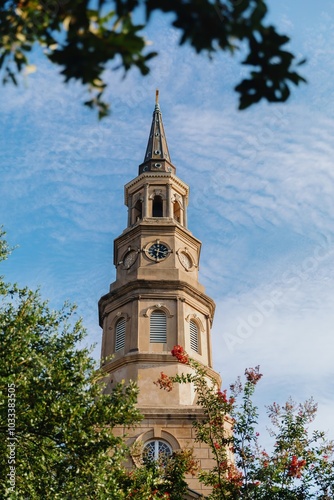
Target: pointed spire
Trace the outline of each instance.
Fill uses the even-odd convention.
[[[175,173],[175,168],[171,161],[170,157],[162,120],[162,116],[159,104],[159,90],[156,90],[155,106],[152,121],[149,138],[143,163],[139,167],[139,175],[143,172],[152,171],[157,172],[162,171]]]

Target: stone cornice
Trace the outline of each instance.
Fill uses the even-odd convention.
[[[208,307],[210,312],[210,316],[213,317],[215,309],[215,303],[210,297],[203,293],[187,282],[176,280],[151,280],[139,279],[127,283],[101,297],[99,301],[99,318],[100,326],[102,326],[106,307],[111,301],[115,301],[124,297],[126,303],[129,299],[134,300],[137,294],[146,297],[149,291],[152,298],[161,298],[161,289],[164,293],[172,290],[174,293],[177,291],[186,293]],[[152,290],[159,290],[159,292],[155,292]]]
[[[155,420],[162,419],[185,420],[197,420],[204,419],[205,415],[203,411],[200,407],[189,406],[183,407],[177,406],[179,407],[159,408],[147,407],[140,405],[138,408],[145,419],[150,419],[154,418]]]
[[[185,190],[187,196],[189,193],[189,186],[186,184],[174,174],[167,172],[146,172],[141,174],[132,180],[124,186],[124,201],[127,206],[128,190],[137,184],[141,183],[145,184],[145,180],[148,181],[151,179],[163,179],[170,178],[172,182],[180,187]]]
[[[113,372],[122,366],[134,363],[138,366],[147,363],[151,365],[158,364],[158,365],[165,364],[173,364],[177,366],[180,365],[173,355],[169,353],[154,353],[132,352],[121,356],[117,359],[113,359],[100,367],[107,373]],[[220,375],[211,368],[207,366],[202,365],[205,369],[208,376],[209,377],[215,380],[217,380],[220,384],[221,380]]]
[[[132,226],[127,228],[114,240],[114,244],[121,241],[124,238],[129,238],[131,235],[131,239],[144,232],[151,232],[157,235],[161,229],[161,231],[165,231],[169,228],[174,230],[176,234],[183,234],[186,238],[190,238],[195,241],[199,245],[201,245],[201,241],[193,235],[191,231],[176,221],[172,218],[162,217],[164,218],[146,218],[142,219],[138,222]]]

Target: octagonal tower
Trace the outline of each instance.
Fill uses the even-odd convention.
[[[206,367],[210,375],[220,381],[219,375],[212,370],[211,329],[215,307],[213,300],[205,294],[205,290],[198,280],[201,243],[187,228],[187,208],[190,188],[176,176],[176,169],[171,160],[164,129],[157,93],[150,133],[143,163],[139,167],[138,176],[125,185],[125,203],[128,208],[127,228],[114,240],[114,263],[116,267],[116,281],[110,285],[110,291],[99,300],[99,311],[100,325],[103,329],[102,350],[103,368],[110,375],[111,385],[123,380],[135,380],[139,387],[138,405],[145,418],[132,434],[131,441],[138,440],[159,454],[159,446],[166,446],[173,450],[192,445],[203,469],[212,465],[209,450],[195,442],[192,424],[193,419],[201,418],[201,410],[197,407],[193,387],[189,384],[176,386],[171,392],[161,391],[153,384],[163,372],[171,376],[191,369],[181,364],[170,354],[174,345],[179,344],[195,359]],[[205,491],[196,479],[189,479],[189,499]]]

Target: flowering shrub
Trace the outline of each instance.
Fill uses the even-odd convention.
[[[182,346],[177,345],[172,349],[171,354],[175,357],[176,357],[179,362],[184,364],[188,364],[189,362],[189,357],[184,350]]]
[[[157,461],[144,459],[139,467],[132,470],[128,473],[127,478],[123,480],[125,497],[123,498],[134,500],[179,500],[185,497],[188,486],[184,478],[186,473],[194,475],[198,468],[198,462],[193,458],[193,449],[185,449],[174,452],[172,456]]]
[[[302,469],[304,468],[306,464],[306,460],[298,460],[297,456],[293,454],[289,467],[288,465],[288,470],[287,474],[292,477],[301,478],[302,474]]]
[[[260,380],[262,376],[263,375],[259,373],[259,365],[254,368],[249,368],[245,370],[245,375],[247,382],[252,383],[250,384],[256,385],[259,380]]]
[[[317,406],[312,399],[298,405],[290,400],[284,406],[274,403],[268,407],[268,413],[272,426],[270,433],[275,442],[272,451],[268,452],[259,445],[260,434],[257,430],[258,418],[258,410],[252,400],[255,389],[262,376],[258,367],[245,369],[245,384],[239,378],[230,388],[230,394],[226,389],[222,390],[218,386],[217,381],[209,376],[204,366],[189,357],[181,346],[174,346],[172,353],[180,363],[185,364],[192,368],[192,373],[168,377],[162,373],[160,379],[155,383],[161,388],[171,392],[174,383],[193,383],[197,396],[198,405],[203,409],[204,419],[193,423],[196,430],[196,439],[210,447],[215,464],[210,471],[199,471],[199,480],[212,487],[212,492],[207,498],[211,500],[234,499],[274,499],[308,500],[314,498],[324,500],[334,499],[334,444],[326,439],[325,434],[317,431],[309,432],[309,425],[316,416]]]
[[[170,393],[173,387],[173,380],[167,375],[162,372],[161,373],[161,374],[157,381],[154,381],[154,384]]]

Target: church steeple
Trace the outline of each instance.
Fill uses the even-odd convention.
[[[211,468],[209,448],[194,441],[192,421],[202,418],[202,411],[197,405],[193,387],[189,384],[175,387],[171,392],[159,391],[153,383],[160,377],[162,370],[168,377],[189,369],[181,364],[170,354],[175,345],[180,345],[207,370],[208,375],[219,380],[219,374],[212,369],[211,329],[215,308],[214,301],[205,294],[205,290],[198,280],[201,243],[187,228],[188,185],[175,175],[175,166],[171,163],[157,93],[152,123],[144,162],[139,166],[139,175],[125,185],[125,203],[128,208],[127,228],[114,240],[114,263],[116,267],[116,279],[110,286],[109,292],[99,300],[100,325],[103,329],[102,348],[103,368],[106,374],[107,390],[111,390],[118,382],[135,380],[139,389],[138,406],[145,419],[131,433],[128,444],[136,443],[146,450],[164,450],[170,453],[191,445],[203,469]],[[199,493],[208,494],[206,486],[200,484],[196,478],[188,478],[189,488],[200,493],[188,492],[187,498],[199,498]]]
[[[171,161],[162,119],[162,115],[159,104],[159,91],[156,89],[156,96],[155,107],[153,113],[152,122],[148,141],[145,155],[143,163],[139,167],[139,175],[144,172],[169,172],[175,174],[176,170]]]

